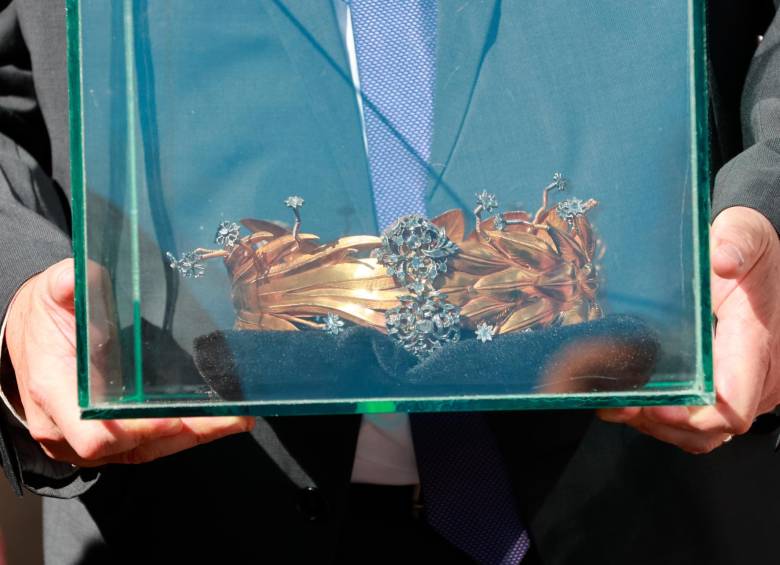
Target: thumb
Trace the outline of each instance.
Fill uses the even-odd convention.
[[[755,210],[744,207],[733,207],[725,210],[719,214],[713,223],[711,231],[712,250],[711,255],[712,269],[717,276],[727,279],[737,279],[741,278],[750,271],[769,246],[772,238],[777,236],[770,222],[761,214]]]
[[[45,288],[48,294],[48,298],[56,305],[74,312],[75,277],[74,270],[74,264],[72,259],[66,259],[48,268],[44,273],[46,280]]]

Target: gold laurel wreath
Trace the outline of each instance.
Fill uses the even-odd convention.
[[[562,187],[562,177],[558,176],[544,189],[542,205],[534,215],[524,211],[505,212],[483,220],[481,215],[495,207],[484,202],[494,197],[484,191],[474,212],[476,227],[469,235],[465,233],[465,218],[462,210],[450,210],[431,220],[460,249],[449,261],[447,272],[438,276],[436,286],[449,303],[459,307],[462,326],[475,330],[479,324],[489,324],[494,335],[559,324],[569,325],[599,318],[602,314],[596,298],[599,282],[596,253],[600,246],[586,213],[598,202],[572,199],[549,205],[549,191]],[[297,217],[292,230],[264,220],[245,219],[240,222],[251,234],[239,238],[237,223],[232,241],[222,250],[197,249],[188,255],[192,263],[189,276],[201,276],[203,259],[222,258],[232,280],[232,298],[236,313],[236,329],[294,331],[310,328],[327,329],[324,318],[341,319],[386,333],[385,312],[400,305],[399,297],[409,294],[371,254],[383,246],[380,236],[348,236],[323,244],[315,234],[299,233],[301,199],[293,196],[286,201]],[[172,258],[171,266],[182,271],[182,261]]]

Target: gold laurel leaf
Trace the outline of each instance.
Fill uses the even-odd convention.
[[[496,273],[485,276],[475,283],[474,288],[481,293],[495,291],[503,291],[512,289],[520,291],[527,287],[535,286],[538,282],[539,278],[539,272],[530,268],[521,266],[515,266]]]
[[[590,222],[586,216],[582,215],[576,217],[574,223],[579,241],[586,257],[588,262],[593,261],[596,247],[596,240],[593,235],[593,230]]]
[[[467,240],[462,243],[460,248],[460,252],[453,257],[451,261],[454,269],[458,271],[463,271],[475,274],[483,274],[504,268],[510,264],[506,257],[488,243],[482,239],[476,240]]]
[[[342,262],[342,261],[355,250],[350,249],[328,248],[327,249],[309,254],[292,254],[288,256],[284,262],[270,267],[267,274],[269,279],[297,271],[306,268],[315,268],[328,266]]]
[[[363,250],[369,249],[368,250],[380,247],[382,243],[381,238],[374,236],[346,236],[336,240],[333,245],[340,247],[348,247]]]
[[[509,333],[526,329],[538,324],[545,325],[551,323],[555,318],[559,310],[553,300],[545,299],[541,299],[522,306],[514,310],[504,322],[500,326],[497,330],[499,334]]]
[[[514,306],[512,303],[503,302],[491,296],[478,296],[461,307],[461,317],[467,320],[471,326],[475,326],[484,319],[504,314]]]
[[[261,294],[277,292],[286,292],[308,288],[315,286],[329,286],[354,285],[356,281],[369,281],[376,279],[385,284],[385,275],[378,273],[376,269],[360,261],[353,261],[310,268],[304,271],[270,279],[260,277],[244,282],[239,286],[244,288],[255,287],[255,291]],[[261,284],[255,285],[260,280]]]
[[[532,217],[527,211],[511,211],[502,214],[506,221],[512,221],[531,222]],[[534,229],[529,225],[525,224],[509,223],[502,231],[511,233],[514,232],[521,232],[526,233]],[[495,225],[495,216],[492,216],[482,221],[481,225],[483,230],[488,230],[492,231],[496,230]]]
[[[462,210],[458,209],[451,209],[431,220],[433,224],[439,227],[443,227],[448,238],[457,244],[463,241],[465,232],[465,220]]]
[[[524,264],[539,270],[546,270],[559,263],[561,258],[554,249],[538,237],[529,233],[513,232],[486,231],[485,234],[489,237],[491,245],[495,247],[505,254],[506,258],[516,264]]]
[[[264,220],[248,219],[243,219],[239,222],[252,232],[271,232],[276,238],[291,233],[290,229],[278,224]]]
[[[409,293],[404,289],[399,288],[391,290],[371,290],[363,288],[351,289],[345,289],[329,287],[315,287],[295,292],[285,293],[288,295],[297,297],[310,296],[319,296],[335,298],[346,298],[368,302],[389,303],[391,308],[397,305],[399,301],[399,297]]]
[[[277,235],[267,231],[259,231],[253,233],[246,237],[241,240],[245,243],[248,244],[258,243],[258,242],[275,238]]]
[[[320,238],[312,234],[302,233],[298,235],[298,241],[297,240],[291,235],[285,235],[271,241],[265,245],[257,249],[257,255],[263,257],[268,264],[272,264],[281,256],[285,253],[298,247],[299,242],[305,242],[317,240]]]
[[[586,300],[576,300],[568,305],[561,311],[560,320],[561,325],[572,325],[582,323],[589,320],[589,316],[590,306]]]
[[[570,262],[574,263],[580,267],[589,261],[584,248],[573,238],[568,233],[563,232],[551,227],[548,231],[550,237],[555,244],[564,260]]]
[[[465,299],[468,299],[469,295],[473,293],[473,285],[480,280],[480,275],[470,273],[460,270],[452,270],[447,272],[440,290],[448,296],[448,301],[459,305],[458,299],[455,298],[456,295],[463,295]]]
[[[238,314],[235,326],[238,329],[250,329],[274,331],[296,331],[299,329],[290,322],[271,314],[262,312],[258,313],[254,312],[240,311]]]
[[[385,333],[385,318],[383,313],[361,305],[337,300],[332,300],[321,298],[315,302],[306,302],[295,304],[286,304],[282,306],[272,308],[289,315],[302,316],[335,314],[345,319],[360,325],[369,325]]]

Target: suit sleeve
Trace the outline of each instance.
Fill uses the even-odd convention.
[[[744,89],[741,107],[744,150],[728,162],[717,174],[713,194],[713,218],[725,209],[734,206],[743,206],[755,209],[767,217],[780,234],[780,17],[776,16],[766,33],[754,56]]]
[[[70,228],[70,211],[67,196],[51,177],[49,136],[37,102],[30,59],[19,24],[15,3],[8,4],[0,12],[0,320],[5,320],[10,302],[21,285],[31,277],[57,262],[71,255]],[[4,403],[0,403],[0,463],[16,494],[21,494],[22,485],[35,492],[57,496],[75,496],[86,488],[80,472],[69,465],[50,460]],[[15,390],[15,375],[6,351],[4,340],[0,340],[0,385],[9,394]]]

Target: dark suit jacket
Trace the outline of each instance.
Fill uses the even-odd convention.
[[[338,536],[359,421],[358,416],[268,418],[276,434],[318,486],[304,491],[292,482],[247,433],[229,438],[142,466],[114,466],[76,473],[50,462],[29,463],[36,455],[31,439],[6,416],[0,425],[0,450],[4,469],[13,483],[52,497],[46,500],[47,551],[55,563],[140,561],[167,554],[185,562],[248,555],[274,563],[327,562]],[[780,520],[776,514],[762,511],[779,495],[776,485],[780,462],[773,454],[771,436],[758,434],[741,437],[710,455],[696,458],[625,428],[595,422],[588,412],[496,413],[489,418],[513,474],[517,497],[544,563],[774,563],[773,542]],[[67,114],[62,5],[40,0],[18,0],[6,3],[0,21],[0,83],[5,91],[0,114],[0,242],[0,305],[4,309],[16,288],[28,277],[70,254],[70,231]],[[768,33],[756,58],[744,100],[746,113],[767,111],[766,132],[745,123],[745,152],[736,140],[734,86],[748,60],[712,61],[715,81],[724,76],[715,124],[733,124],[717,130],[722,159],[729,158],[729,185],[715,184],[715,210],[737,204],[756,206],[780,228],[780,209],[773,200],[780,161],[772,156],[777,120],[772,114],[773,95],[780,90],[777,49],[780,42],[779,21]],[[455,80],[470,81],[495,37],[488,32],[502,18],[517,17],[518,11],[506,2],[470,4],[482,26],[477,50],[461,47]],[[735,10],[726,21],[742,23],[743,36],[727,36],[749,52],[763,24],[751,9],[738,10],[724,3],[712,3],[712,17],[720,23],[720,9]],[[337,41],[337,35],[323,30],[307,2],[286,2],[308,27]],[[452,129],[475,127],[458,121],[467,105],[481,102],[459,90],[450,117]],[[443,164],[457,151],[477,151],[478,136],[460,148],[433,145]],[[470,184],[512,172],[506,169],[479,172]],[[450,207],[453,194],[444,189],[433,192],[442,207]],[[356,166],[341,175],[366,175]],[[12,378],[7,360],[2,364],[6,379]],[[277,3],[268,3],[269,10],[280,17]],[[368,199],[357,207],[370,209]]]

